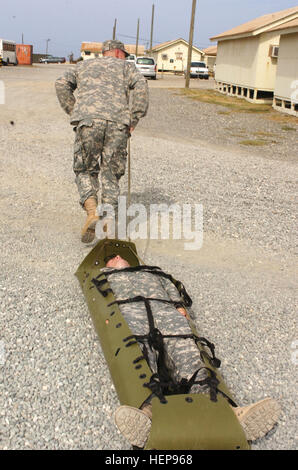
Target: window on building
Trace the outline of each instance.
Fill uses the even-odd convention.
[[[174,63],[174,59],[170,59],[170,63]]]
[[[16,51],[16,45],[8,43],[3,43],[3,50],[6,51],[12,51],[12,52]]]
[[[85,51],[85,55],[91,55],[91,52],[89,51]]]

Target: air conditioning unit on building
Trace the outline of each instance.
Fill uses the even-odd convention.
[[[273,45],[271,45],[269,51],[269,56],[273,58],[278,58],[279,48],[279,46]]]

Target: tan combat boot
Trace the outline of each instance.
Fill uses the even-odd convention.
[[[87,213],[87,218],[82,230],[81,237],[81,241],[84,243],[89,243],[93,241],[95,237],[95,230],[96,224],[99,219],[99,218],[96,211],[97,207],[97,202],[95,198],[94,197],[90,197],[85,201],[84,206],[85,209]]]
[[[151,427],[151,419],[152,415],[151,410],[146,409],[142,410],[130,406],[122,405],[115,410],[114,419],[115,423],[119,430],[125,438],[129,441],[131,445],[143,448],[149,436]]]
[[[273,398],[267,398],[254,404],[243,407],[237,407],[233,409],[244,431],[248,441],[254,441],[266,435],[274,426],[277,422],[281,411],[278,403]],[[150,433],[152,414],[151,405],[146,405],[141,409],[135,408],[130,406],[122,405],[115,411],[114,418],[116,425],[124,437],[133,445],[142,448],[148,439]]]
[[[274,426],[277,422],[281,411],[281,409],[277,401],[271,398],[266,398],[254,404],[242,407],[233,408],[233,410],[240,422],[240,423],[244,430],[248,441],[254,441],[266,435]]]

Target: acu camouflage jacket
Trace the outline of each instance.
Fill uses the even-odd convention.
[[[70,123],[75,125],[80,121],[84,119],[96,118],[120,123],[129,126],[135,127],[141,117],[146,115],[149,101],[147,80],[142,76],[133,64],[121,59],[110,57],[102,57],[104,58],[91,59],[80,62],[72,69],[68,71],[61,77],[57,79],[55,84],[57,96],[60,104],[66,113],[70,115]],[[74,93],[77,89],[77,95],[75,99]]]

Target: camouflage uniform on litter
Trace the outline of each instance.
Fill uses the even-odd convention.
[[[120,269],[116,272],[108,276],[108,281],[113,291],[117,301],[136,297],[140,296],[148,298],[164,300],[170,300],[180,305],[182,300],[178,291],[171,281],[152,273],[143,271],[135,272],[129,272]],[[197,369],[205,367],[200,355],[200,353],[193,339],[171,338],[164,338],[166,354],[167,366],[171,373],[172,378],[178,383],[183,377],[189,379]],[[154,300],[150,304],[154,318],[155,325],[163,335],[192,334],[188,321],[177,309],[174,304],[161,302]],[[119,308],[134,335],[142,335],[147,334],[149,330],[147,312],[143,302],[135,302],[126,304],[120,304]],[[147,342],[146,347],[148,354],[149,365],[153,373],[157,373],[157,359],[155,350],[150,348]],[[206,391],[206,386],[201,386],[196,384],[191,387],[191,393],[197,393]],[[196,380],[204,380],[208,375],[206,369],[202,369],[198,374]],[[187,309],[191,317],[189,322],[194,322],[194,313],[189,309]],[[113,268],[103,268],[102,272],[107,273],[114,270]]]
[[[70,122],[74,127],[76,134],[74,153],[74,171],[79,192],[81,206],[90,197],[97,198],[99,187],[98,176],[100,169],[102,173],[102,203],[111,203],[116,210],[119,191],[119,180],[125,171],[127,142],[130,127],[135,127],[141,117],[145,116],[148,108],[148,87],[146,79],[139,73],[133,64],[113,57],[104,57],[82,61],[56,81],[56,92],[60,103],[65,112],[70,115]],[[77,88],[78,93],[75,99],[74,92]]]

